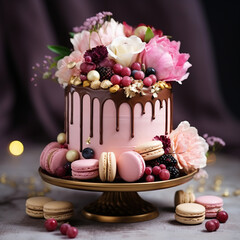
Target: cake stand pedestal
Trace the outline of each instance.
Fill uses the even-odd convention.
[[[39,167],[39,173],[42,179],[46,182],[61,187],[81,190],[96,191],[103,192],[103,194],[95,201],[84,207],[81,213],[85,218],[101,222],[137,222],[149,220],[156,218],[159,214],[158,210],[150,203],[144,200],[138,195],[137,191],[148,191],[169,188],[185,183],[192,179],[197,170],[187,175],[178,178],[165,181],[148,182],[126,183],[109,183],[80,181],[76,180],[58,178],[50,175],[45,171]]]

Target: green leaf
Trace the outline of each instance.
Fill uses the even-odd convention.
[[[70,49],[67,48],[63,46],[53,45],[47,45],[48,49],[55,53],[56,53],[62,56],[66,56],[70,54],[71,53]]]
[[[54,57],[54,61],[56,61],[56,62],[65,57],[66,56],[60,55],[56,57]]]
[[[69,35],[73,38],[75,34],[74,32],[69,32]]]
[[[147,27],[147,28],[144,39],[145,42],[149,42],[151,38],[155,37],[154,36],[154,34],[150,27]]]

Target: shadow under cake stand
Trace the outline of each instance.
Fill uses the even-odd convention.
[[[191,180],[198,170],[195,171],[187,175],[174,179],[163,181],[128,183],[114,183],[92,182],[58,178],[50,175],[45,171],[39,167],[39,173],[41,177],[45,182],[61,187],[80,190],[104,192],[97,200],[84,207],[81,213],[85,218],[101,222],[137,222],[150,220],[156,218],[159,214],[158,209],[151,204],[140,197],[137,192],[142,191],[148,191],[168,188],[183,184]]]

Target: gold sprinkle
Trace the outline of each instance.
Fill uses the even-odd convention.
[[[238,189],[233,192],[233,193],[235,196],[239,196],[240,194],[240,189]]]
[[[89,87],[91,82],[87,80],[83,81],[83,87]]]
[[[116,84],[116,85],[113,86],[109,88],[109,90],[111,93],[115,93],[119,90],[120,86]]]
[[[74,62],[69,62],[67,65],[68,69],[72,69],[76,66],[76,62],[72,61]]]
[[[227,188],[223,193],[222,196],[225,197],[229,197],[230,195],[229,191],[228,190]]]
[[[91,88],[97,90],[95,89],[99,89],[101,84],[102,83],[98,80],[94,80],[96,81],[92,81],[90,85]]]
[[[77,76],[73,83],[73,85],[77,86],[81,84],[82,82],[80,78],[78,77]]]
[[[90,144],[91,142],[91,137],[88,137],[87,141],[86,139],[86,144]]]

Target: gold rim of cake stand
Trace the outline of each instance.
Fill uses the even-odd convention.
[[[98,182],[82,181],[70,179],[66,179],[55,177],[50,175],[46,172],[40,167],[39,169],[39,173],[41,177],[44,181],[53,185],[59,186],[61,187],[73,189],[93,191],[106,192],[131,192],[148,191],[168,188],[177,186],[185,183],[192,179],[194,175],[198,172],[198,169],[187,175],[173,179],[168,180],[164,181],[146,182],[124,183],[108,183]]]

